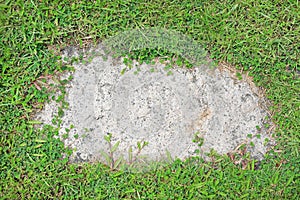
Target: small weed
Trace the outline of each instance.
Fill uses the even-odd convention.
[[[117,150],[118,147],[120,143],[119,141],[112,145],[112,141],[111,140],[112,135],[110,132],[108,135],[104,136],[104,138],[108,144],[109,145],[109,149],[108,153],[101,151],[102,156],[104,157],[106,161],[108,166],[109,166],[111,170],[114,170],[119,167],[119,166],[123,160],[123,159],[124,158],[120,157],[116,160],[115,161],[114,154]]]
[[[168,76],[173,75],[173,72],[172,71],[168,71],[167,74]]]
[[[236,75],[239,80],[242,80],[242,77],[241,73],[237,72]]]
[[[81,135],[82,140],[83,139],[88,137],[88,133],[85,133]]]
[[[197,144],[199,148],[200,149],[196,149],[194,153],[195,153],[200,156],[204,155],[203,154],[203,152],[201,148],[204,143],[204,139],[200,133],[201,132],[196,132],[194,135],[194,139],[191,141]]]
[[[128,161],[127,161],[122,157],[124,156],[120,156],[117,158],[115,158],[114,155],[118,149],[120,142],[121,141],[118,141],[114,144],[112,144],[112,135],[113,134],[109,133],[105,136],[104,137],[105,141],[108,143],[109,147],[108,152],[104,152],[102,149],[101,152],[102,155],[105,159],[106,163],[110,168],[111,170],[115,170],[119,168],[125,168],[132,167],[137,161],[138,158],[143,148],[147,146],[148,144],[148,142],[142,142],[138,141],[137,144],[137,151],[134,155],[133,152],[133,150],[131,146],[129,147],[128,152]]]
[[[261,127],[257,125],[256,128],[258,131],[261,131]]]
[[[265,138],[264,142],[264,146],[265,146],[271,141],[267,138]]]
[[[68,134],[68,133],[64,134],[62,136],[63,139],[67,139],[69,135]]]
[[[270,126],[270,124],[266,124],[268,123],[264,124],[264,126],[267,130]]]
[[[197,143],[198,147],[202,147],[202,146],[204,142],[204,139],[201,135],[200,137],[200,132],[198,132],[194,134],[194,137],[193,142],[196,143]]]
[[[261,135],[259,134],[254,135],[256,136],[256,138],[260,139],[261,137]]]

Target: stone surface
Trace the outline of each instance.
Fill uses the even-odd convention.
[[[221,154],[231,152],[241,144],[247,144],[252,157],[261,160],[269,145],[264,144],[266,138],[270,139],[264,126],[267,113],[263,108],[265,100],[260,96],[258,88],[244,79],[239,81],[230,70],[221,67],[212,69],[206,65],[199,66],[192,69],[188,69],[176,67],[169,69],[163,64],[148,65],[144,64],[135,66],[130,69],[121,62],[110,57],[107,60],[97,55],[89,64],[74,64],[76,70],[73,75],[73,79],[67,87],[67,100],[69,107],[62,118],[61,135],[65,134],[65,128],[74,127],[68,134],[68,138],[64,140],[66,145],[76,149],[70,159],[74,162],[104,160],[99,151],[108,151],[108,145],[104,138],[107,133],[112,133],[112,143],[121,142],[115,156],[123,155],[127,160],[128,150],[131,145],[136,152],[137,141],[146,141],[150,143],[142,150],[141,155],[150,160],[164,160],[167,151],[174,158],[184,159],[195,154],[195,150],[200,148],[192,141],[196,134],[205,140],[200,150],[202,154],[214,149]],[[44,110],[37,114],[37,118],[44,123],[51,124],[52,115],[57,112],[57,105],[53,102],[46,105]],[[71,48],[64,52],[64,57],[75,56],[79,54]],[[101,45],[94,51],[103,53]],[[250,134],[254,136],[251,138],[246,136]],[[254,142],[254,147],[249,143]]]

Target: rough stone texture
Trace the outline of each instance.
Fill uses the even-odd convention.
[[[65,133],[65,129],[72,125],[76,126],[69,132],[69,138],[64,140],[66,145],[75,148],[75,152],[70,159],[75,162],[82,161],[88,161],[103,160],[100,150],[108,151],[108,144],[103,138],[108,133],[112,133],[113,143],[120,140],[120,145],[117,152],[117,156],[123,155],[127,158],[129,145],[137,152],[136,145],[137,141],[146,141],[150,143],[140,153],[148,159],[155,160],[163,160],[168,150],[173,158],[184,159],[193,155],[198,146],[192,142],[195,134],[205,139],[201,149],[202,154],[214,149],[221,155],[232,151],[242,143],[247,144],[252,157],[261,160],[269,145],[264,145],[265,138],[270,139],[264,126],[267,113],[262,107],[264,99],[259,96],[259,91],[256,87],[244,80],[240,81],[228,70],[221,68],[211,69],[205,65],[190,69],[181,68],[165,69],[166,65],[160,64],[150,65],[142,64],[127,70],[124,74],[120,73],[126,66],[119,61],[114,60],[110,57],[106,60],[99,56],[93,59],[91,63],[74,65],[75,69],[74,78],[69,85],[67,91],[68,95],[66,100],[69,104],[69,108],[62,118],[61,135]],[[51,124],[53,113],[57,112],[57,105],[52,102],[46,106],[37,116],[42,122]],[[79,53],[70,49],[63,56],[75,55]],[[255,144],[254,148],[249,145],[251,141]],[[247,134],[252,134],[254,138],[248,138]],[[102,52],[101,46],[95,51]],[[79,138],[74,138],[77,133]],[[257,126],[262,128],[258,131]],[[254,136],[259,134],[260,138]]]

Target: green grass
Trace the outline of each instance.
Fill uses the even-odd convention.
[[[1,1],[0,6],[0,133],[0,199],[118,199],[122,198],[133,199],[223,199],[297,199],[300,192],[299,148],[300,118],[300,82],[299,78],[300,38],[300,6],[297,0],[281,1],[227,0],[220,2],[207,0],[203,1],[182,0],[164,1],[153,0],[146,2],[140,0],[134,1],[125,0],[113,1],[79,1],[55,0],[51,1]],[[213,59],[228,62],[241,70],[247,70],[258,86],[263,86],[266,90],[266,95],[273,105],[269,108],[277,128],[274,134],[278,144],[261,163],[258,170],[254,162],[249,162],[246,169],[235,165],[227,157],[216,157],[215,161],[210,163],[192,160],[182,162],[178,160],[168,167],[143,174],[134,174],[120,171],[112,172],[102,164],[69,164],[67,159],[62,159],[62,153],[70,150],[64,149],[62,142],[52,137],[58,134],[58,129],[49,126],[41,130],[34,129],[35,121],[30,121],[34,111],[41,108],[50,95],[42,81],[46,82],[41,76],[48,77],[59,74],[68,68],[60,64],[58,50],[71,44],[81,46],[98,42],[123,31],[138,27],[155,27],[155,26],[178,31],[191,37],[203,45]],[[146,59],[160,53],[156,49],[145,52],[137,52],[138,56]],[[38,83],[43,88],[39,91],[34,83]],[[66,81],[61,81],[61,90]]]

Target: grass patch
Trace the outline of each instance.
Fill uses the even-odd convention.
[[[217,2],[209,0],[201,1],[184,0],[164,1],[153,0],[149,2],[139,0],[135,1],[77,1],[55,0],[50,3],[46,1],[3,1],[0,5],[0,131],[1,135],[0,140],[0,197],[4,199],[37,199],[108,198],[115,199],[124,198],[131,199],[136,198],[159,199],[241,198],[254,199],[260,198],[295,199],[300,192],[299,164],[300,102],[299,58],[300,52],[300,18],[299,14],[300,6],[297,1],[264,1],[242,0]],[[47,78],[60,73],[68,68],[60,63],[59,50],[73,43],[81,47],[97,42],[121,32],[138,27],[157,27],[155,26],[178,31],[191,37],[203,45],[215,61],[227,61],[241,70],[247,70],[258,86],[263,86],[266,90],[266,96],[274,103],[270,109],[272,119],[277,126],[275,134],[278,144],[260,164],[257,170],[254,161],[249,163],[245,170],[235,165],[227,157],[216,157],[215,162],[207,163],[198,160],[176,161],[168,167],[144,174],[132,174],[120,171],[112,172],[102,164],[91,164],[73,165],[61,157],[64,152],[70,153],[59,140],[52,138],[58,134],[58,129],[50,126],[41,131],[34,129],[35,121],[30,120],[36,109],[41,109],[50,95],[44,83]],[[133,57],[140,57],[146,60],[162,53],[155,50],[139,51]],[[36,86],[37,80],[40,88]]]

